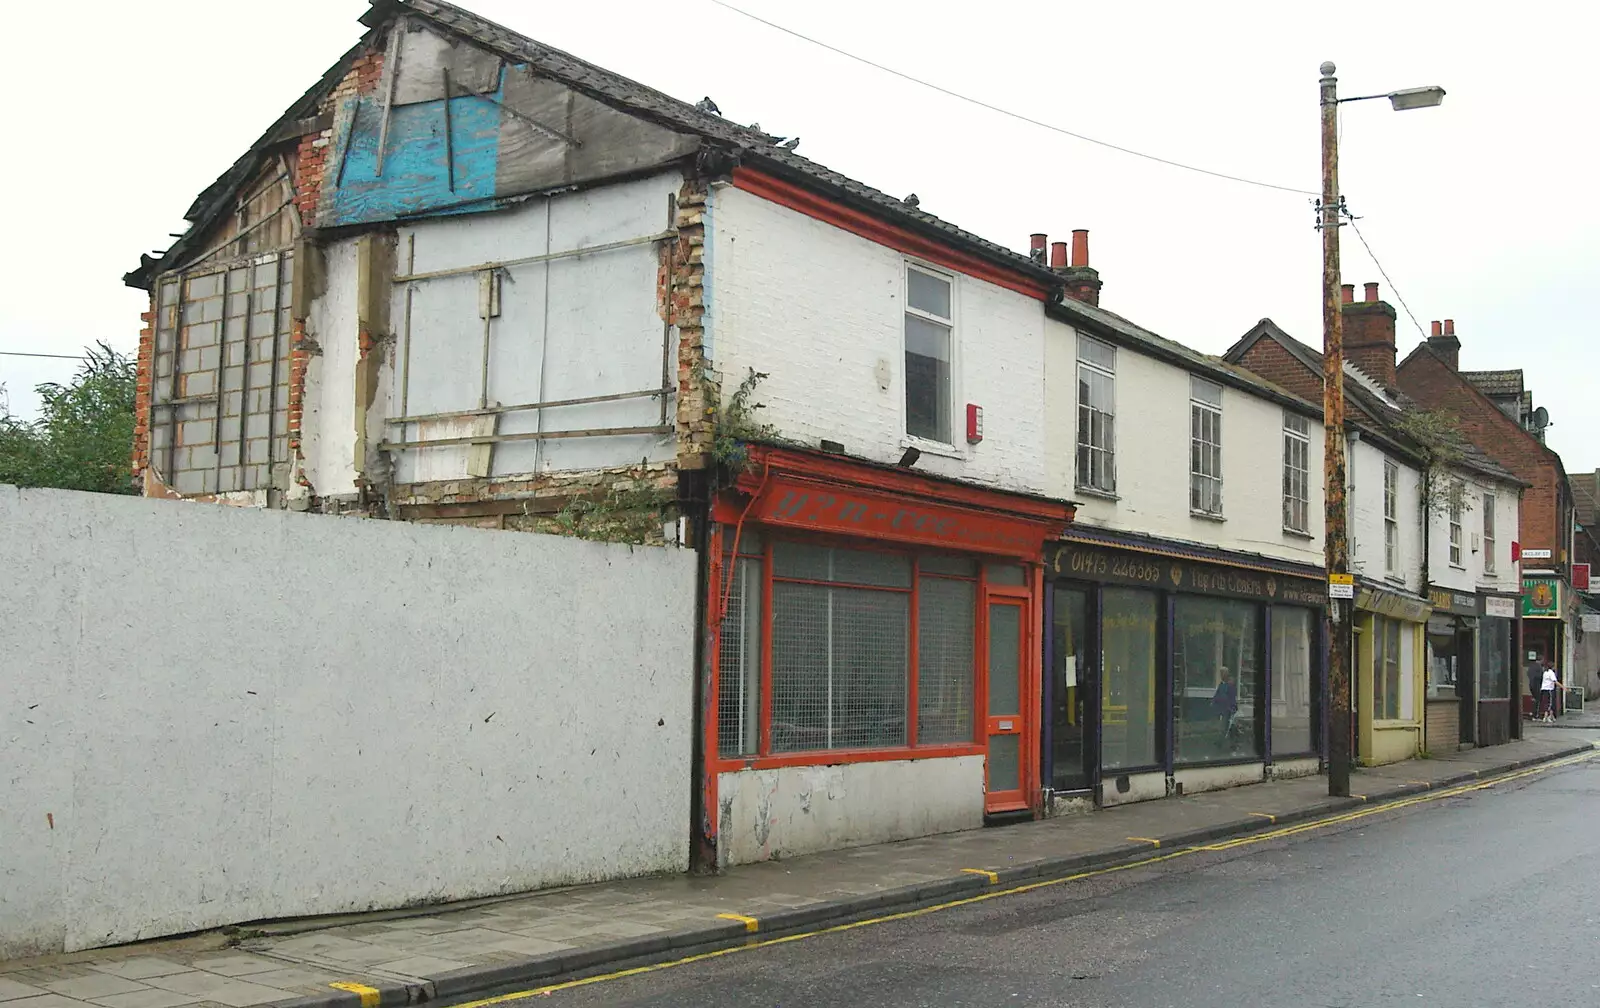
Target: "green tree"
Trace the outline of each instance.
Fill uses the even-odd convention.
[[[12,416],[6,403],[0,398],[0,483],[111,493],[135,493],[130,467],[135,415],[136,366],[133,360],[102,343],[86,352],[84,363],[68,384],[46,383],[35,388],[43,402],[40,418],[29,423]]]

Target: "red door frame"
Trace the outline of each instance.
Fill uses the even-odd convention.
[[[1039,702],[1037,621],[1042,597],[1034,590],[1037,568],[1028,571],[1023,586],[996,585],[984,578],[977,652],[979,656],[978,695],[985,761],[985,814],[1020,811],[1033,807],[1037,797],[1038,743],[1038,719],[1035,715]],[[988,708],[990,678],[989,651],[990,610],[996,604],[1011,606],[1018,611],[1019,628],[1018,683],[1018,710],[1015,715],[993,715]],[[997,734],[1018,735],[1018,786],[1014,790],[994,791],[989,788],[988,763],[991,740]],[[1003,731],[999,725],[1008,720],[1015,723],[1015,730]]]

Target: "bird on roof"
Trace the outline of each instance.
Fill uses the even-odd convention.
[[[919,198],[914,192],[905,197],[902,202],[907,206],[914,208],[917,208],[920,204]]]
[[[797,136],[786,140],[777,145],[787,150],[794,151],[798,146],[801,139]]]
[[[707,113],[720,115],[720,109],[710,97],[706,96],[693,106],[698,110]]]

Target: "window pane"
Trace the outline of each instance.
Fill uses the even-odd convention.
[[[906,360],[905,369],[907,418],[906,429],[908,434],[946,443],[950,442],[950,332],[948,328],[908,315],[906,319]]]
[[[910,268],[907,275],[908,302],[912,307],[945,318],[950,318],[951,284],[946,279]]]
[[[919,585],[918,640],[918,744],[969,743],[973,738],[975,583],[938,578],[921,578]]]
[[[773,586],[772,752],[896,746],[906,743],[907,655],[909,594],[780,582]]]
[[[990,717],[1020,714],[1020,682],[1021,607],[1013,604],[993,603],[988,606],[988,696],[987,713]]]
[[[1216,406],[1221,406],[1222,390],[1221,386],[1197,377],[1191,376],[1191,398],[1198,401]]]
[[[919,570],[925,574],[940,574],[975,578],[978,572],[975,560],[964,557],[936,554],[925,554],[918,558]]]
[[[1256,702],[1258,674],[1259,607],[1251,603],[1180,595],[1176,603],[1173,705],[1175,756],[1179,762],[1191,763],[1260,756],[1259,708]]]
[[[1106,588],[1103,593],[1102,628],[1102,657],[1104,688],[1102,703],[1102,765],[1108,770],[1154,765],[1157,761],[1155,721],[1155,706],[1158,610],[1156,593],[1138,590]]]
[[[727,609],[722,620],[718,652],[719,666],[717,717],[718,751],[724,757],[756,755],[759,739],[761,644],[761,561],[740,558],[733,570],[728,592]]]
[[[1053,665],[1049,671],[1051,708],[1047,715],[1051,720],[1054,786],[1059,789],[1082,789],[1089,785],[1085,755],[1086,728],[1089,712],[1084,709],[1086,693],[1084,684],[1089,656],[1087,648],[1087,629],[1088,597],[1086,592],[1058,588],[1054,595],[1054,609],[1051,628],[1053,639],[1051,652]]]
[[[911,565],[909,559],[901,554],[854,550],[790,542],[774,542],[773,547],[774,577],[905,588],[911,585]]]
[[[1482,699],[1509,699],[1513,673],[1514,655],[1512,646],[1513,620],[1497,617],[1484,617],[1480,620],[1479,635],[1480,653],[1479,682]]]
[[[1025,584],[1025,575],[1023,570],[1020,566],[1005,564],[989,564],[985,566],[986,579],[992,584],[1010,586],[1021,586]]]
[[[1106,370],[1111,371],[1115,369],[1115,349],[1111,346],[1089,338],[1080,336],[1078,342],[1078,356],[1080,360],[1092,363]]]
[[[1311,610],[1292,608],[1277,608],[1273,610],[1272,631],[1272,659],[1273,677],[1271,695],[1272,746],[1274,755],[1306,754],[1313,751],[1312,660],[1313,620]]]

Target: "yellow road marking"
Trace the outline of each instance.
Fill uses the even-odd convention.
[[[1368,800],[1368,796],[1363,794],[1351,794],[1350,797],[1365,802]]]
[[[347,991],[359,995],[362,1008],[377,1008],[380,1000],[380,993],[376,988],[352,982],[336,982],[328,984],[331,987]]]
[[[1248,812],[1249,815],[1267,819],[1271,824],[1276,824],[1276,815],[1257,812]]]
[[[988,878],[990,884],[999,884],[999,878],[997,872],[984,869],[964,868],[960,870],[964,873],[983,875]]]
[[[721,913],[716,916],[720,919],[724,919],[743,923],[748,932],[756,932],[759,928],[759,923],[758,919],[754,917],[730,913]]]
[[[1274,840],[1395,810],[1489,788],[1511,781],[1594,759],[1598,753],[1591,752],[1565,758],[1487,781],[1435,791],[1389,803],[1259,833],[1212,845],[1173,851],[1136,861],[986,892],[947,902],[790,935],[767,939],[681,958],[463,1003],[454,1008],[481,1008],[688,965],[746,951],[908,919],[1012,895],[1021,894],[1081,880],[1149,866],[1202,851],[1219,851]],[[358,985],[333,985],[347,989]],[[1600,741],[1592,746],[1600,751]]]
[[[1126,839],[1132,841],[1136,841],[1148,843],[1157,848],[1161,847],[1159,839],[1150,838],[1144,837],[1130,836],[1125,838]]]

